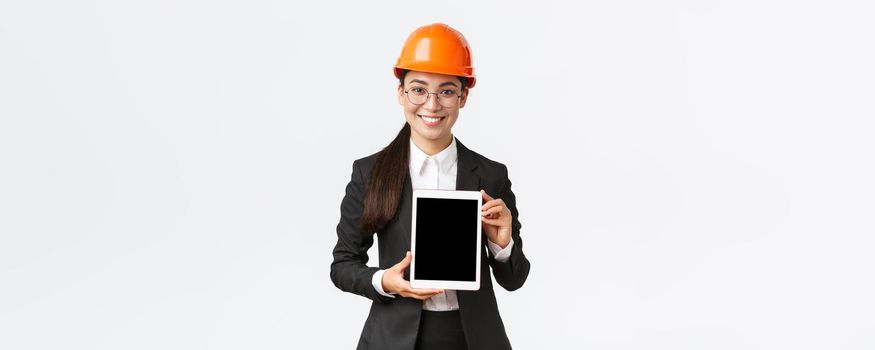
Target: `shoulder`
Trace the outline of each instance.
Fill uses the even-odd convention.
[[[363,183],[368,183],[370,177],[371,171],[374,166],[381,151],[378,151],[371,154],[354,160],[352,164],[353,181],[357,181]]]
[[[359,169],[365,173],[369,173],[370,170],[376,162],[377,158],[381,151],[378,151],[371,154],[357,159],[353,161],[353,167]]]
[[[457,137],[457,144],[459,156],[459,161],[465,163],[467,167],[474,168],[476,172],[486,177],[495,178],[507,178],[507,167],[505,164],[489,158],[469,148],[460,142]]]

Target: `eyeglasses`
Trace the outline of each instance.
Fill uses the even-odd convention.
[[[413,87],[403,92],[408,95],[407,96],[410,102],[415,105],[421,105],[426,103],[431,94],[437,95],[436,96],[438,103],[444,107],[449,108],[453,108],[457,107],[462,96],[459,91],[452,89],[445,89],[435,93],[429,92],[425,88],[419,87]]]

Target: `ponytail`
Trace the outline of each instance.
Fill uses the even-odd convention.
[[[380,231],[395,217],[409,172],[410,134],[410,126],[406,121],[403,127],[393,141],[378,154],[370,175],[370,179],[364,199],[364,209],[360,224],[361,230],[369,234]]]

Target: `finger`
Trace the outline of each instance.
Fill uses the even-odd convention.
[[[427,299],[443,292],[444,291],[432,289],[411,289],[406,292],[407,296],[418,299],[423,300]]]
[[[429,288],[413,288],[410,283],[406,279],[402,284],[401,291],[408,294],[413,295],[423,296],[432,295],[438,294],[443,292],[443,289]]]
[[[419,295],[434,295],[439,294],[445,292],[441,289],[425,288],[421,289],[417,288],[411,288],[406,291],[409,293]]]
[[[506,219],[500,218],[496,219],[492,219],[484,217],[481,217],[482,222],[495,226],[502,226],[502,225],[507,223]]]
[[[420,299],[428,298],[435,295],[443,292],[443,290],[437,289],[424,289],[412,288],[409,282],[405,281],[402,285],[400,294],[404,296],[409,297]]]
[[[434,296],[435,295],[423,295],[409,294],[406,293],[401,295],[408,298],[412,298],[420,300],[426,300]]]
[[[481,212],[481,215],[486,216],[493,214],[497,214],[501,213],[505,210],[505,206],[495,206]]]
[[[493,198],[485,192],[486,191],[481,189],[481,191],[480,191],[482,195],[484,200],[489,201],[491,201]]]
[[[483,210],[499,205],[504,205],[504,204],[503,200],[499,199],[494,199],[482,205],[481,210]]]
[[[403,259],[392,268],[398,271],[406,269],[409,265],[412,259],[412,254],[408,251],[407,251],[404,259]]]

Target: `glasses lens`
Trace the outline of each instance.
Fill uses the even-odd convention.
[[[420,88],[412,88],[407,91],[408,98],[410,102],[417,105],[424,104],[427,100],[429,95],[426,89]]]
[[[439,103],[445,107],[452,108],[457,106],[459,99],[459,93],[454,90],[442,90],[439,94]]]

